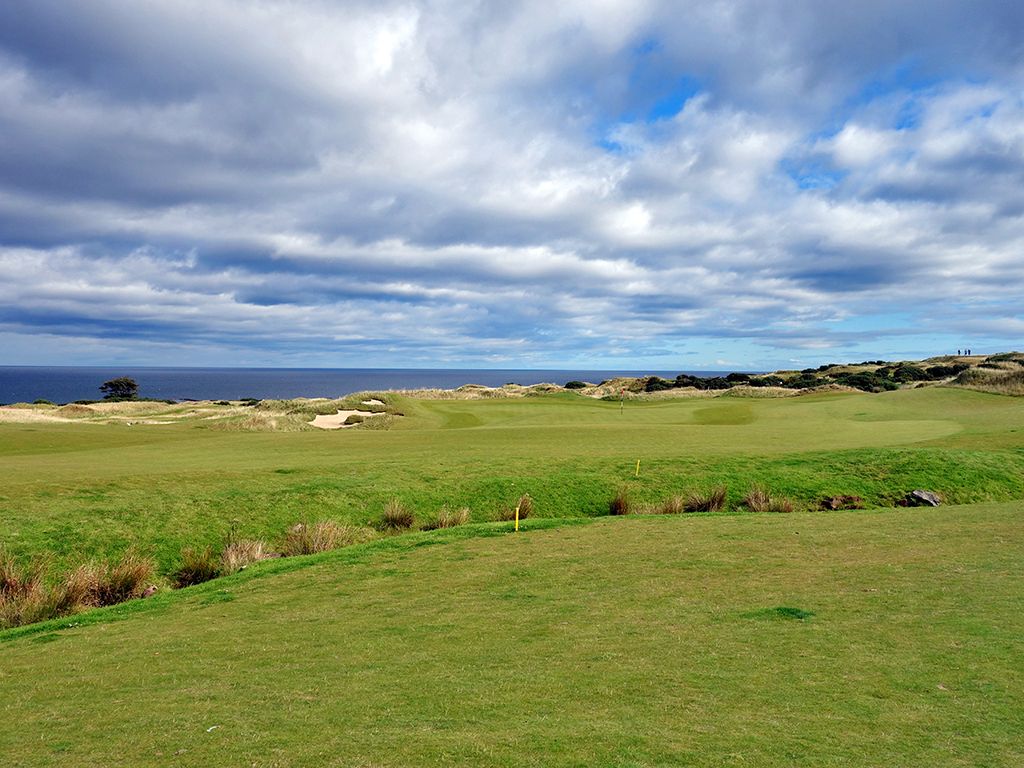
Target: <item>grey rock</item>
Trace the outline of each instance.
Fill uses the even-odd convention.
[[[905,498],[906,506],[930,506],[934,507],[941,505],[941,498],[938,494],[925,490],[917,489],[908,493]]]

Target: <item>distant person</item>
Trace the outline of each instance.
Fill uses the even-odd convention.
[[[961,355],[961,351],[959,348],[957,351],[957,356],[959,356]]]

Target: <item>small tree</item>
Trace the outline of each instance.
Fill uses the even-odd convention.
[[[106,381],[99,387],[100,391],[104,393],[104,399],[111,400],[128,400],[135,399],[138,394],[138,385],[132,378],[126,377],[119,377],[114,379]]]

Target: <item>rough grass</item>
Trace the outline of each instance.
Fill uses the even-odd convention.
[[[231,539],[220,554],[220,572],[224,575],[235,573],[254,563],[268,558],[271,554],[266,543],[262,540],[244,539]]]
[[[203,583],[219,577],[221,573],[221,558],[210,545],[204,547],[187,547],[182,550],[180,558],[180,563],[171,575],[172,581],[176,587],[181,588]]]
[[[26,564],[20,564],[8,554],[0,551],[0,628],[14,627],[64,616],[87,608],[113,605],[141,597],[155,578],[154,562],[133,550],[129,550],[114,563],[85,563],[75,568],[65,575],[53,575],[46,559],[36,558]]]
[[[406,505],[400,500],[396,498],[392,498],[385,503],[380,524],[382,529],[389,530],[406,530],[412,528],[415,524],[415,513]]]
[[[369,540],[372,536],[372,531],[364,527],[359,527],[343,524],[333,520],[323,520],[311,524],[301,523],[293,525],[288,531],[282,544],[281,552],[285,557],[313,554],[332,550]]]
[[[627,515],[632,512],[632,504],[627,491],[621,488],[610,500],[608,506],[608,514],[614,516]]]
[[[727,498],[727,488],[723,486],[717,486],[705,491],[692,491],[684,497],[683,511],[688,513],[697,512],[718,512],[725,509]]]
[[[467,507],[462,507],[454,508],[445,504],[436,514],[433,518],[425,523],[422,527],[423,530],[435,530],[455,527],[466,524],[470,518],[470,509]]]
[[[514,505],[503,507],[499,510],[498,517],[498,521],[510,521],[515,520],[518,512],[518,520],[524,520],[530,517],[534,514],[534,502],[532,497],[528,494],[522,494]]]

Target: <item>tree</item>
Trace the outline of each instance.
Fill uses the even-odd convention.
[[[128,400],[135,399],[138,394],[138,385],[132,378],[126,377],[119,377],[114,379],[106,381],[99,387],[100,391],[104,393],[104,399],[111,400]]]

